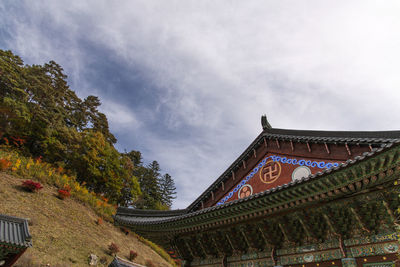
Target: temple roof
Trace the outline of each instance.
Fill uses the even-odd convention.
[[[302,194],[310,194],[321,195],[320,190],[324,191],[323,195],[329,192],[338,197],[340,193],[337,189],[346,186],[343,182],[351,184],[360,183],[368,187],[377,181],[376,177],[371,177],[364,181],[354,173],[374,170],[389,168],[396,162],[400,162],[400,131],[328,131],[283,129],[273,128],[263,116],[262,121],[263,130],[241,155],[231,164],[227,170],[206,189],[193,203],[183,210],[161,211],[137,210],[130,208],[119,207],[114,218],[116,224],[134,227],[138,232],[150,230],[150,232],[162,232],[166,229],[180,231],[187,231],[187,227],[193,230],[193,225],[212,225],[212,221],[224,218],[229,221],[231,214],[241,213],[245,214],[252,213],[254,217],[261,210],[265,211],[266,207],[273,213],[277,209],[286,209],[287,203],[300,200]],[[243,162],[254,156],[254,151],[266,144],[266,140],[275,141],[286,141],[302,143],[307,143],[334,144],[347,146],[364,146],[368,147],[369,152],[362,152],[335,167],[324,169],[319,172],[274,188],[239,199],[231,201],[219,205],[198,209],[199,205],[221,186],[223,182],[232,177],[232,172],[240,168]],[[378,179],[379,183],[384,183],[386,178]],[[387,179],[392,179],[390,174]]]
[[[28,227],[28,223],[26,219],[5,215],[0,214],[0,243],[22,247],[32,247],[31,236]]]
[[[259,135],[241,155],[230,165],[228,169],[197,198],[193,203],[188,206],[187,210],[192,210],[208,195],[219,187],[221,183],[228,177],[234,168],[251,155],[252,150],[263,144],[264,138],[268,139],[272,139],[285,141],[302,142],[329,143],[358,144],[365,144],[377,146],[394,143],[400,141],[400,131],[334,131],[312,130],[304,130],[286,129],[272,128],[268,123],[269,127],[263,126],[263,131]]]
[[[116,256],[110,264],[109,267],[146,267],[144,266],[136,263],[130,262],[132,261],[125,260],[117,256]]]
[[[318,180],[323,177],[329,178],[339,172],[366,161],[372,160],[381,154],[385,152],[396,148],[396,152],[400,147],[400,140],[393,143],[383,144],[382,147],[373,149],[373,151],[364,153],[360,156],[357,156],[341,164],[337,167],[330,168],[295,181],[252,195],[248,197],[236,200],[220,205],[211,207],[196,211],[192,211],[188,209],[183,210],[161,211],[136,210],[131,208],[118,208],[116,216],[114,218],[117,223],[132,225],[155,225],[170,222],[175,222],[186,219],[185,220],[196,217],[219,210],[239,205],[242,203],[270,196],[282,191],[284,191],[315,180]]]

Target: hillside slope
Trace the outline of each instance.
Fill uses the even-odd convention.
[[[107,257],[107,266],[113,258],[107,254],[109,243],[114,242],[120,247],[119,257],[128,258],[130,249],[136,251],[138,255],[135,262],[145,265],[146,260],[151,260],[155,266],[171,266],[153,250],[142,243],[131,234],[126,235],[118,228],[107,222],[97,225],[98,216],[89,208],[73,199],[60,200],[56,196],[56,188],[43,184],[44,188],[37,193],[30,193],[19,189],[23,180],[0,171],[0,214],[6,214],[30,219],[30,232],[33,239],[33,247],[28,249],[24,258],[32,258],[34,262],[43,265],[48,264],[52,266],[88,266],[88,258],[91,253],[96,255],[100,258]]]

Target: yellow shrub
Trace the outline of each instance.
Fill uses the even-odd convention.
[[[112,215],[116,213],[116,208],[106,202],[107,199],[100,199],[94,192],[90,192],[83,184],[79,184],[76,180],[76,177],[65,174],[63,167],[54,168],[51,164],[39,161],[39,159],[35,161],[30,158],[23,157],[14,152],[2,150],[0,148],[0,157],[8,160],[13,163],[11,170],[20,176],[32,178],[39,180],[43,183],[46,183],[50,185],[54,185],[61,188],[67,185],[70,186],[72,196],[76,199],[91,206],[96,213],[107,221],[112,222]]]

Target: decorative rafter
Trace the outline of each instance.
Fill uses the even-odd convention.
[[[312,149],[311,151],[311,147],[309,143],[310,142],[306,142],[308,150],[309,153],[311,153]]]
[[[351,151],[347,143],[345,143],[345,145],[348,155],[351,156]]]

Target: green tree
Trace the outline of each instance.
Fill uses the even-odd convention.
[[[109,198],[112,202],[124,205],[136,205],[142,208],[162,209],[167,208],[172,198],[168,198],[169,191],[164,189],[159,164],[155,161],[144,167],[140,151],[132,151],[128,153],[119,153],[114,146],[117,140],[110,131],[107,117],[99,111],[100,101],[97,96],[89,96],[82,100],[69,87],[63,68],[55,62],[51,61],[43,65],[24,65],[22,59],[10,51],[0,50],[0,142],[6,137],[21,137],[27,141],[23,147],[23,152],[31,156],[42,156],[45,161],[63,166],[72,173],[76,175],[79,181],[86,184],[90,189]]]
[[[91,130],[87,130],[82,133],[83,137],[79,148],[75,150],[68,166],[75,169],[78,181],[85,182],[88,188],[98,193],[102,193],[116,202],[121,202],[126,203],[135,199],[140,193],[140,188],[137,179],[133,176],[131,171],[126,168],[126,158],[114,148],[112,144],[108,143],[105,137],[101,132]],[[124,191],[130,194],[131,200],[122,197]]]
[[[170,208],[172,206],[172,202],[176,197],[176,189],[174,181],[170,175],[169,174],[165,174],[161,177],[160,181],[161,201],[162,203]]]
[[[106,138],[108,142],[113,144],[117,141],[113,134],[109,131],[109,127],[107,118],[104,114],[98,111],[98,107],[102,104],[97,96],[93,96],[91,95],[86,98],[83,102],[84,111],[86,116],[85,117],[85,121],[90,128],[96,131],[98,131],[102,133]]]
[[[21,58],[15,55],[10,51],[6,51],[0,50],[0,128],[0,134],[8,136],[22,136],[21,132],[31,120],[31,114],[27,104],[29,96],[25,90],[27,86],[26,82],[24,78],[25,74],[24,73],[23,62]]]

